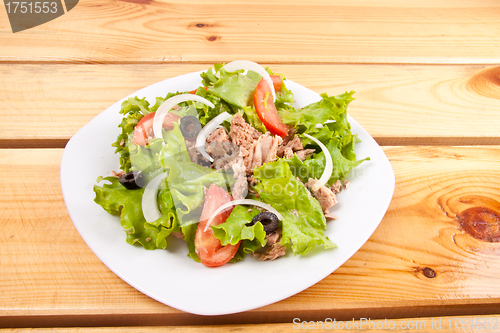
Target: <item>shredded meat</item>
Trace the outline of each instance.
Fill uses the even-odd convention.
[[[266,245],[271,246],[281,241],[282,231],[281,227],[270,234],[266,235],[266,239],[267,241]]]
[[[248,151],[256,139],[258,139],[262,134],[246,122],[243,118],[239,112],[238,114],[233,117],[231,121],[229,137],[231,138],[231,141],[240,147],[240,149]]]
[[[323,213],[325,214],[324,215],[326,219],[335,220],[337,219],[337,216],[333,214],[332,214],[328,211]]]
[[[207,153],[212,155],[213,156],[212,148],[213,148],[215,143],[228,142],[230,142],[229,136],[227,134],[224,128],[218,128],[212,132],[207,138],[205,144],[205,149]]]
[[[226,170],[231,168],[233,172],[233,176],[236,180],[236,181],[232,189],[232,195],[235,200],[245,198],[248,192],[248,186],[242,152],[238,146],[234,143],[229,141],[229,138],[224,129],[219,128],[210,135],[207,139],[208,150],[214,159],[213,166],[216,170]]]
[[[265,253],[261,254],[259,258],[260,261],[270,260],[274,260],[286,254],[286,247],[278,243],[281,241],[282,233],[282,229],[280,228],[272,233],[266,236],[267,243],[266,244],[268,247]]]
[[[176,238],[183,239],[184,237],[183,233],[180,231],[176,231],[178,232],[173,232],[170,234],[176,237]]]
[[[303,149],[303,146],[301,141],[299,137],[298,136],[294,136],[293,139],[286,144],[286,147],[290,148],[294,151],[300,150]]]
[[[248,192],[248,184],[246,176],[246,169],[241,154],[239,154],[236,159],[232,160],[231,166],[234,174],[233,175],[236,181],[232,189],[232,195],[235,200],[241,199],[245,198]]]
[[[320,204],[325,214],[329,214],[329,208],[333,206],[337,203],[336,195],[330,189],[323,185],[316,190],[314,190],[314,185],[319,181],[315,179],[309,178],[308,182],[306,185]]]
[[[229,168],[231,163],[239,156],[240,150],[238,146],[228,141],[218,142],[212,141],[214,142],[210,142],[210,151],[212,156],[214,160],[213,165],[216,170],[225,170]]]
[[[230,141],[228,136],[224,128],[218,128],[212,132],[208,137],[206,140],[206,143],[209,144],[212,142],[217,142]]]
[[[282,142],[282,138],[278,136],[271,136],[269,131],[259,137],[253,144],[250,148],[247,155],[243,154],[244,161],[247,175],[252,175],[254,168],[262,166],[265,163],[275,161],[277,158],[277,151],[278,147]]]
[[[286,159],[292,158],[294,154],[293,150],[290,148],[285,148],[283,153],[282,156],[283,157]]]
[[[287,134],[283,139],[283,145],[285,145],[294,137],[297,132],[298,131],[294,128],[289,128],[289,130]]]
[[[185,142],[187,150],[191,160],[193,163],[197,163],[198,157],[198,152],[195,146],[195,142],[186,140]]]
[[[290,150],[291,152],[291,156],[293,156],[293,152],[304,149],[301,141],[299,137],[295,135],[292,140],[283,140],[283,142],[280,146],[277,151],[277,155],[280,157],[283,157],[285,153],[286,153],[290,154]],[[285,158],[289,158],[289,157],[285,157]]]
[[[268,132],[264,134],[261,133],[255,129],[244,120],[240,113],[232,117],[229,136],[233,143],[239,146],[246,170],[246,175],[251,175],[254,168],[262,166],[262,164],[276,160],[278,148],[283,142],[281,137],[277,136],[273,136]]]
[[[125,174],[126,173],[122,170],[118,172],[112,171],[112,176],[119,178]]]
[[[336,193],[336,194],[340,192],[341,190],[342,184],[340,180],[337,180],[330,188],[332,192]]]
[[[305,161],[306,158],[314,153],[315,153],[315,149],[305,149],[297,151],[295,153],[297,156],[301,161]]]
[[[287,159],[291,158],[295,153],[297,156],[303,162],[308,156],[312,155],[315,151],[314,149],[304,149],[303,145],[299,137],[296,134],[292,139],[287,141],[284,139],[282,144],[278,147],[277,156]]]
[[[257,184],[257,180],[255,179],[253,175],[252,175],[248,177],[247,180],[250,185],[253,186]]]
[[[315,149],[305,149],[299,150],[294,152],[293,150],[289,148],[285,148],[283,155],[284,158],[287,159],[291,158],[296,154],[298,159],[299,158],[301,161],[305,161],[308,156],[312,155],[315,151]]]
[[[259,260],[261,261],[270,260],[274,260],[286,254],[286,247],[278,243],[275,243],[267,249],[265,253],[260,256]]]
[[[186,147],[191,161],[194,163],[206,166],[209,166],[211,163],[206,158],[202,156],[198,149],[197,149],[195,141],[191,140],[185,140]]]

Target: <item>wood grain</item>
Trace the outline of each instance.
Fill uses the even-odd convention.
[[[290,322],[297,317],[303,320],[323,320],[329,317],[345,320],[364,318],[398,318],[428,316],[484,315],[499,312],[500,288],[496,281],[500,271],[500,244],[481,241],[473,238],[460,228],[456,215],[471,207],[485,207],[500,213],[500,146],[485,147],[384,147],[396,174],[396,189],[389,209],[380,225],[367,243],[338,270],[314,286],[286,300],[258,309],[234,315],[210,317],[190,315],[160,304],[132,288],[109,271],[87,247],[73,226],[64,206],[59,184],[59,166],[62,149],[0,149],[0,167],[3,172],[3,183],[0,189],[0,225],[0,327],[15,327],[94,326],[229,324]]]
[[[283,73],[288,79],[301,84],[319,93],[337,94],[352,90],[356,91],[356,100],[349,106],[349,113],[382,145],[473,145],[500,144],[500,66],[396,65],[270,65],[274,71]],[[0,99],[3,103],[0,131],[0,147],[63,147],[69,138],[95,116],[120,99],[146,86],[171,77],[195,71],[208,69],[211,65],[207,64],[125,65],[43,65],[37,64],[7,65],[0,65]]]
[[[345,1],[274,1],[270,3],[259,0],[240,2],[221,0],[208,2],[204,1],[100,0],[81,0],[73,10],[55,20],[28,30],[13,34],[8,22],[6,11],[0,11],[0,61],[9,62],[55,61],[75,63],[143,62],[154,63],[185,62],[216,62],[247,58],[255,61],[278,63],[427,63],[496,64],[500,63],[500,4],[494,0],[456,0],[451,3],[447,0],[423,0],[402,3],[396,0],[386,0],[382,6],[367,0]]]

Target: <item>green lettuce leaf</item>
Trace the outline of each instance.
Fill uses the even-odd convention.
[[[120,113],[125,115],[128,114],[138,112],[142,113],[144,116],[152,112],[149,107],[149,102],[144,98],[140,99],[137,97],[132,97],[134,98],[129,98],[125,101],[122,103]]]
[[[336,246],[323,234],[326,229],[326,220],[320,205],[318,201],[312,197],[310,193],[301,182],[297,180],[290,170],[289,166],[285,161],[281,160],[265,164],[261,167],[255,170],[254,175],[258,182],[255,188],[259,195],[259,199],[266,203],[270,204],[283,215],[284,219],[282,222],[282,239],[281,244],[292,248],[294,254],[304,254],[322,244],[325,249],[333,248]]]
[[[129,172],[131,168],[130,154],[129,150],[132,139],[131,135],[135,127],[146,114],[150,113],[149,104],[145,98],[141,99],[134,97],[135,98],[130,98],[122,103],[120,113],[125,115],[120,124],[118,125],[122,131],[118,136],[116,141],[111,146],[116,148],[115,153],[120,153],[120,169]]]
[[[181,231],[187,244],[189,252],[187,256],[199,263],[201,261],[195,251],[195,246],[194,241],[198,224],[191,224],[181,227]]]
[[[258,249],[266,245],[266,233],[263,229],[262,223],[258,222],[251,226],[246,226],[246,224],[252,221],[253,217],[260,213],[262,211],[255,209],[250,209],[245,206],[236,206],[233,210],[230,215],[224,223],[217,225],[211,226],[214,233],[215,237],[221,241],[221,245],[225,246],[229,244],[234,245],[243,240],[255,241],[255,244],[258,244]],[[244,245],[251,245],[250,241]],[[252,252],[256,250],[252,247],[251,247]]]
[[[202,87],[199,87],[196,92],[196,94],[208,100],[215,105],[213,109],[201,103],[197,103],[198,117],[203,128],[211,119],[212,119],[216,116],[224,112],[227,112],[231,114],[234,112],[226,102],[219,97],[213,94]]]
[[[253,95],[256,87],[262,77],[258,74],[252,71],[248,71],[246,75],[242,74],[243,70],[232,72],[228,72],[223,69],[219,70],[220,75],[220,79],[211,85],[208,89],[209,92],[225,101],[238,109],[244,108],[253,104]]]
[[[200,74],[204,87],[208,87],[213,85],[214,84],[220,79],[215,76],[215,75],[223,66],[225,64],[219,63],[215,64],[214,67],[215,73],[210,67],[207,71]]]
[[[314,127],[318,124],[323,124],[328,120],[338,122],[338,127],[343,130],[350,129],[350,125],[348,124],[346,114],[349,103],[355,98],[351,96],[355,93],[352,91],[336,96],[329,96],[326,94],[321,94],[322,99],[303,108],[298,110],[290,106],[286,106],[277,110],[283,122],[288,125],[298,128],[302,127],[301,132],[305,131],[309,133],[313,133],[319,131]]]
[[[334,137],[332,138],[325,144],[331,156],[333,164],[333,171],[331,176],[327,183],[328,187],[340,179],[341,180],[345,178],[351,170],[361,164],[361,163],[370,159],[369,157],[356,161],[356,156],[354,152],[354,144],[356,140],[356,136],[352,136],[349,144],[344,147],[345,152],[349,158],[346,158],[342,153],[338,139]],[[302,182],[307,183],[309,178],[319,179],[323,174],[326,164],[325,153],[318,148],[317,148],[320,152],[311,156],[304,161],[302,161],[295,155],[288,159],[284,159],[288,164],[293,175],[299,178]],[[323,142],[327,137],[321,139],[321,135],[312,135]],[[308,142],[304,138],[303,143]]]
[[[243,108],[243,113],[242,115],[246,122],[259,131],[263,133],[267,132],[267,130],[257,113],[253,107],[248,106],[248,107]]]
[[[273,72],[267,67],[265,68],[269,75],[279,75],[283,81],[283,83],[281,91],[276,93],[276,99],[275,104],[277,108],[282,108],[294,103],[294,97],[293,92],[289,90],[286,86],[286,79],[282,74]]]
[[[94,201],[109,213],[113,215],[119,215],[121,225],[126,233],[126,241],[130,244],[141,244],[146,250],[161,249],[167,248],[167,236],[179,229],[175,212],[168,204],[160,205],[160,208],[163,214],[162,218],[154,223],[149,223],[145,221],[142,211],[142,195],[145,189],[129,190],[122,186],[116,177],[99,177],[97,181],[98,183],[104,180],[110,182],[110,184],[96,185],[94,187],[95,197]],[[168,196],[167,191],[161,196]]]
[[[202,207],[204,200],[204,187],[208,188],[212,184],[214,184],[228,190],[234,180],[228,177],[224,173],[215,171],[201,166],[191,162],[181,162],[171,161],[169,164],[170,171],[167,180],[176,208],[176,212],[182,227],[189,224],[198,223],[201,215]]]

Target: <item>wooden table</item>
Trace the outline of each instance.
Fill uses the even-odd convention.
[[[151,331],[213,332],[266,330],[280,332],[294,329],[294,317],[304,321],[323,321],[328,317],[363,325],[363,318],[392,322],[399,329],[403,323],[425,323],[420,331],[436,331],[438,320],[443,324],[440,331],[479,330],[479,323],[500,321],[500,243],[474,238],[459,223],[466,208],[485,207],[482,226],[494,235],[500,235],[500,2],[496,0],[336,1],[233,1],[81,0],[75,8],[59,18],[29,30],[12,33],[5,9],[0,8],[0,163],[2,174],[0,193],[0,327],[13,328],[59,327],[61,333],[79,327],[82,332],[142,332],[146,326],[158,326]],[[383,146],[396,175],[395,195],[384,218],[368,242],[339,269],[314,286],[281,302],[243,313],[212,317],[196,316],[163,305],[135,290],[106,268],[82,241],[65,208],[59,182],[60,159],[66,142],[87,122],[123,96],[161,80],[238,59],[254,60],[319,93],[336,94],[355,89],[356,97],[348,112]],[[380,331],[365,324],[360,329]]]

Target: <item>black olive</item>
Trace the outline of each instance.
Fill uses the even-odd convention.
[[[253,217],[252,222],[250,222],[245,225],[250,226],[256,224],[254,223],[260,222],[263,224],[264,230],[266,234],[270,234],[271,233],[277,229],[279,224],[279,220],[277,216],[273,213],[269,212],[263,212]]]
[[[142,178],[142,172],[138,171],[138,172],[131,171],[119,177],[119,182],[126,188],[130,190],[139,188],[138,184]]]
[[[200,121],[196,117],[187,115],[181,118],[180,123],[180,129],[182,133],[182,135],[186,138],[192,138],[197,136],[201,130],[202,128]]]

